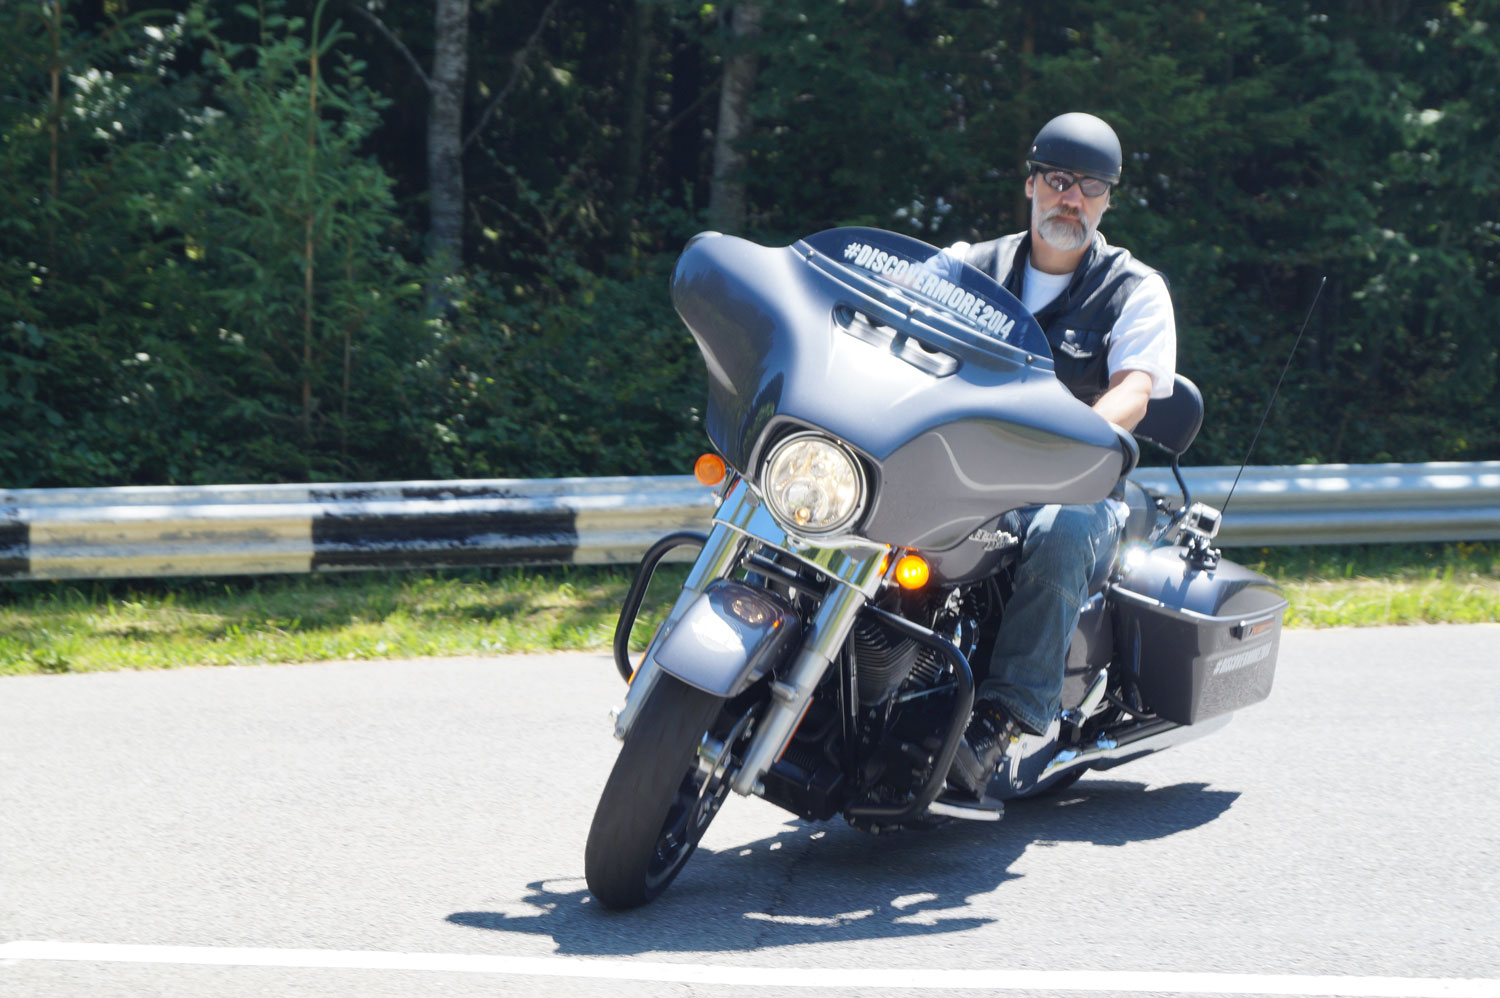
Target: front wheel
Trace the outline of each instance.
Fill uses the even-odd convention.
[[[613,909],[633,908],[653,900],[671,883],[691,855],[727,793],[734,752],[748,733],[749,713],[737,719],[725,716],[723,699],[690,686],[669,675],[660,674],[637,715],[603,791],[588,836],[585,854],[585,873],[589,890],[604,906]],[[700,745],[713,751],[700,753]]]

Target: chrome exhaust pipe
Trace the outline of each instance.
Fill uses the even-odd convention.
[[[1082,766],[1098,769],[1109,769],[1144,756],[1209,734],[1226,726],[1233,715],[1228,713],[1193,725],[1181,725],[1165,721],[1148,722],[1114,737],[1102,736],[1091,743],[1060,749],[1046,764],[1037,778],[1036,784]]]

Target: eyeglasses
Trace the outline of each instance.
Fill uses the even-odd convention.
[[[1066,191],[1075,184],[1079,186],[1081,193],[1086,197],[1098,197],[1108,192],[1113,186],[1110,182],[1092,177],[1081,177],[1063,170],[1046,169],[1033,165],[1033,173],[1040,176],[1045,184],[1059,193]]]

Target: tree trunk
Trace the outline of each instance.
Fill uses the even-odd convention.
[[[1017,167],[1024,173],[1023,161],[1029,152],[1032,139],[1045,120],[1029,120],[1036,117],[1032,89],[1031,63],[1034,57],[1037,28],[1037,12],[1034,4],[1027,4],[1023,11],[1022,20],[1021,58],[1019,62],[1017,90],[1019,99],[1015,104],[1022,112],[1018,117],[1020,125],[1015,138],[1019,154],[1016,159]],[[1030,201],[1026,198],[1023,185],[1016,186],[1012,211],[1013,215],[1011,226],[1001,226],[1006,232],[1030,228]],[[1063,113],[1053,109],[1049,114]]]
[[[620,181],[615,198],[615,243],[617,249],[624,249],[628,241],[630,222],[627,213],[638,194],[643,171],[646,112],[650,95],[649,70],[654,47],[653,22],[655,7],[653,0],[634,0],[628,62],[626,69],[626,102],[624,132],[619,164]]]
[[[314,205],[317,187],[317,136],[319,72],[316,18],[309,62],[309,92],[306,137],[306,159],[307,169],[305,182],[306,214],[304,222],[304,256],[303,347],[301,371],[301,425],[304,445],[310,449],[313,442],[313,419],[314,401],[312,388],[315,292],[316,216]]]
[[[461,263],[463,254],[463,212],[465,195],[462,165],[463,116],[467,66],[467,43],[469,20],[469,0],[436,0],[434,54],[431,78],[431,102],[428,122],[427,155],[429,202],[428,259],[448,268]]]
[[[63,21],[61,0],[55,0],[47,8],[47,26],[51,50],[49,70],[50,98],[48,110],[49,160],[49,212],[47,218],[47,251],[49,264],[56,265],[56,223],[60,190],[60,125],[62,117],[61,76],[62,62],[62,37]]]
[[[751,129],[750,104],[758,69],[755,53],[746,50],[745,42],[759,33],[760,9],[758,4],[740,3],[730,11],[732,40],[729,54],[725,59],[715,139],[713,175],[709,207],[709,226],[715,230],[732,233],[744,231],[746,219],[746,201],[743,175],[746,159],[742,146]]]
[[[671,40],[670,89],[671,117],[666,139],[668,146],[664,167],[665,179],[660,189],[668,196],[684,195],[686,208],[694,212],[704,207],[703,171],[704,146],[702,137],[706,129],[705,74],[700,46],[695,37],[689,41],[680,25],[673,25]]]

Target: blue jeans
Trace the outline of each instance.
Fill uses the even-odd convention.
[[[1099,557],[1112,558],[1120,528],[1110,499],[1091,504],[1039,506],[1024,510],[1025,533],[1014,593],[1005,606],[991,661],[989,677],[979,686],[976,696],[998,700],[1019,724],[1035,733],[1044,733],[1059,710],[1066,653]]]

